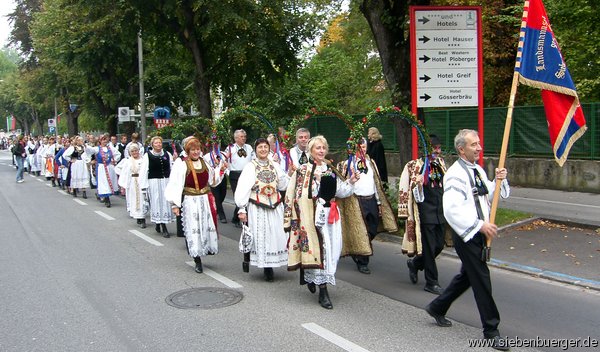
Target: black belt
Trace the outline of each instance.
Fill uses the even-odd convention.
[[[376,196],[372,195],[366,196],[355,195],[357,198],[365,200],[369,200],[374,198]]]

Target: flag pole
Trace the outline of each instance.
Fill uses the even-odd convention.
[[[512,121],[512,117],[514,108],[514,103],[516,95],[518,84],[519,73],[515,70],[512,83],[505,125],[498,166],[499,169],[504,168],[507,151],[508,143]],[[490,214],[490,222],[495,224],[495,219],[499,200],[501,184],[501,180],[496,180],[495,187]],[[486,242],[489,248],[491,244],[491,240],[488,238]],[[517,61],[518,66],[519,61]]]

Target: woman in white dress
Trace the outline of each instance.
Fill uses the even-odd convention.
[[[76,136],[73,141],[72,145],[65,150],[63,156],[69,163],[69,167],[67,179],[68,183],[67,185],[71,190],[73,197],[77,197],[77,192],[78,190],[82,191],[82,197],[87,199],[86,189],[90,186],[89,177],[90,177],[87,164],[89,157],[85,152],[85,148],[83,144],[83,138],[80,136]]]
[[[281,170],[280,165],[269,158],[270,147],[267,139],[259,138],[255,143],[256,158],[247,164],[242,171],[234,196],[236,205],[239,209],[238,215],[242,223],[248,223],[249,230],[253,235],[253,241],[249,256],[245,255],[243,270],[248,272],[248,262],[252,265],[264,269],[264,276],[266,281],[273,282],[273,268],[287,265],[287,242],[288,238],[283,228],[283,201],[279,191],[286,189],[290,177]]]
[[[342,219],[336,203],[336,198],[346,198],[353,194],[354,184],[360,176],[355,171],[350,179],[345,180],[325,158],[328,151],[328,145],[326,139],[322,136],[315,136],[309,142],[307,147],[312,159],[297,169],[292,176],[286,192],[284,228],[291,230],[290,235],[288,253],[288,270],[301,269],[301,284],[307,283],[309,291],[315,293],[317,284],[320,288],[319,297],[319,304],[326,309],[333,308],[327,289],[327,283],[335,285],[335,276],[337,265],[342,249]]]
[[[173,159],[171,154],[163,150],[163,141],[160,136],[156,136],[151,139],[151,149],[142,158],[141,173],[145,175],[143,188],[147,188],[150,204],[150,219],[155,225],[156,232],[163,233],[163,237],[167,238],[171,237],[165,224],[172,223],[175,219],[171,209],[171,205],[166,199],[164,195],[165,188],[169,181]],[[129,146],[137,145],[130,143]]]
[[[147,189],[143,187],[147,183],[146,178],[148,176],[140,171],[143,161],[143,159],[140,153],[139,145],[133,144],[128,147],[129,158],[122,160],[116,167],[116,171],[119,176],[118,181],[121,191],[126,197],[127,210],[132,218],[136,219],[139,227],[146,228],[145,216],[148,211],[147,193]]]
[[[177,216],[181,213],[188,254],[195,260],[195,270],[198,274],[203,272],[201,256],[218,254],[218,237],[216,225],[217,221],[216,205],[210,187],[217,186],[222,180],[222,172],[228,165],[223,161],[213,167],[207,165],[202,156],[200,141],[195,137],[187,140],[184,146],[186,157],[177,159],[173,165],[168,185],[165,190],[165,196],[172,206],[173,213]]]
[[[115,148],[108,146],[109,137],[103,134],[100,138],[100,145],[95,147],[85,146],[85,152],[96,157],[96,163],[97,187],[98,197],[100,197],[108,208],[111,207],[110,196],[119,190],[119,187],[117,181],[117,176],[115,172],[115,166],[121,156],[119,151]]]

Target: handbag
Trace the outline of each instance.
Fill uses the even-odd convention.
[[[242,253],[248,253],[251,251],[254,237],[249,228],[246,224],[242,224],[242,231],[240,236],[239,247],[239,251]]]

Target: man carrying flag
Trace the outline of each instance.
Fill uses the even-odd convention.
[[[525,2],[516,62],[500,157],[496,174],[496,181],[489,221],[486,215],[489,203],[485,199],[485,195],[490,193],[487,187],[479,187],[478,176],[488,181],[476,168],[475,162],[480,151],[479,140],[475,131],[462,130],[454,141],[461,159],[449,169],[444,178],[444,214],[454,231],[463,229],[462,234],[455,234],[455,246],[462,263],[461,271],[439,297],[431,302],[425,309],[436,321],[438,326],[447,327],[453,325],[445,316],[452,303],[471,286],[473,290],[483,327],[484,339],[488,341],[488,346],[498,350],[509,350],[508,340],[501,337],[498,331],[500,317],[492,295],[491,277],[486,263],[489,259],[491,238],[495,237],[497,230],[495,223],[495,217],[501,185],[505,185],[502,190],[503,196],[507,196],[506,170],[504,166],[516,91],[519,82],[542,89],[542,93],[549,129],[551,141],[557,163],[562,166],[566,160],[570,149],[574,142],[583,135],[586,129],[585,121],[574,84],[559,49],[541,0],[531,0]],[[470,182],[460,179],[460,168],[454,165],[464,163],[466,173],[472,181],[469,171],[469,163],[475,165],[474,181]],[[460,226],[468,223],[469,217],[474,212],[473,207],[477,210],[476,222],[472,222],[472,226]],[[474,204],[465,201],[471,197],[475,200]],[[462,211],[456,203],[464,202]],[[473,188],[473,197],[468,191]],[[458,193],[464,193],[464,198]]]

